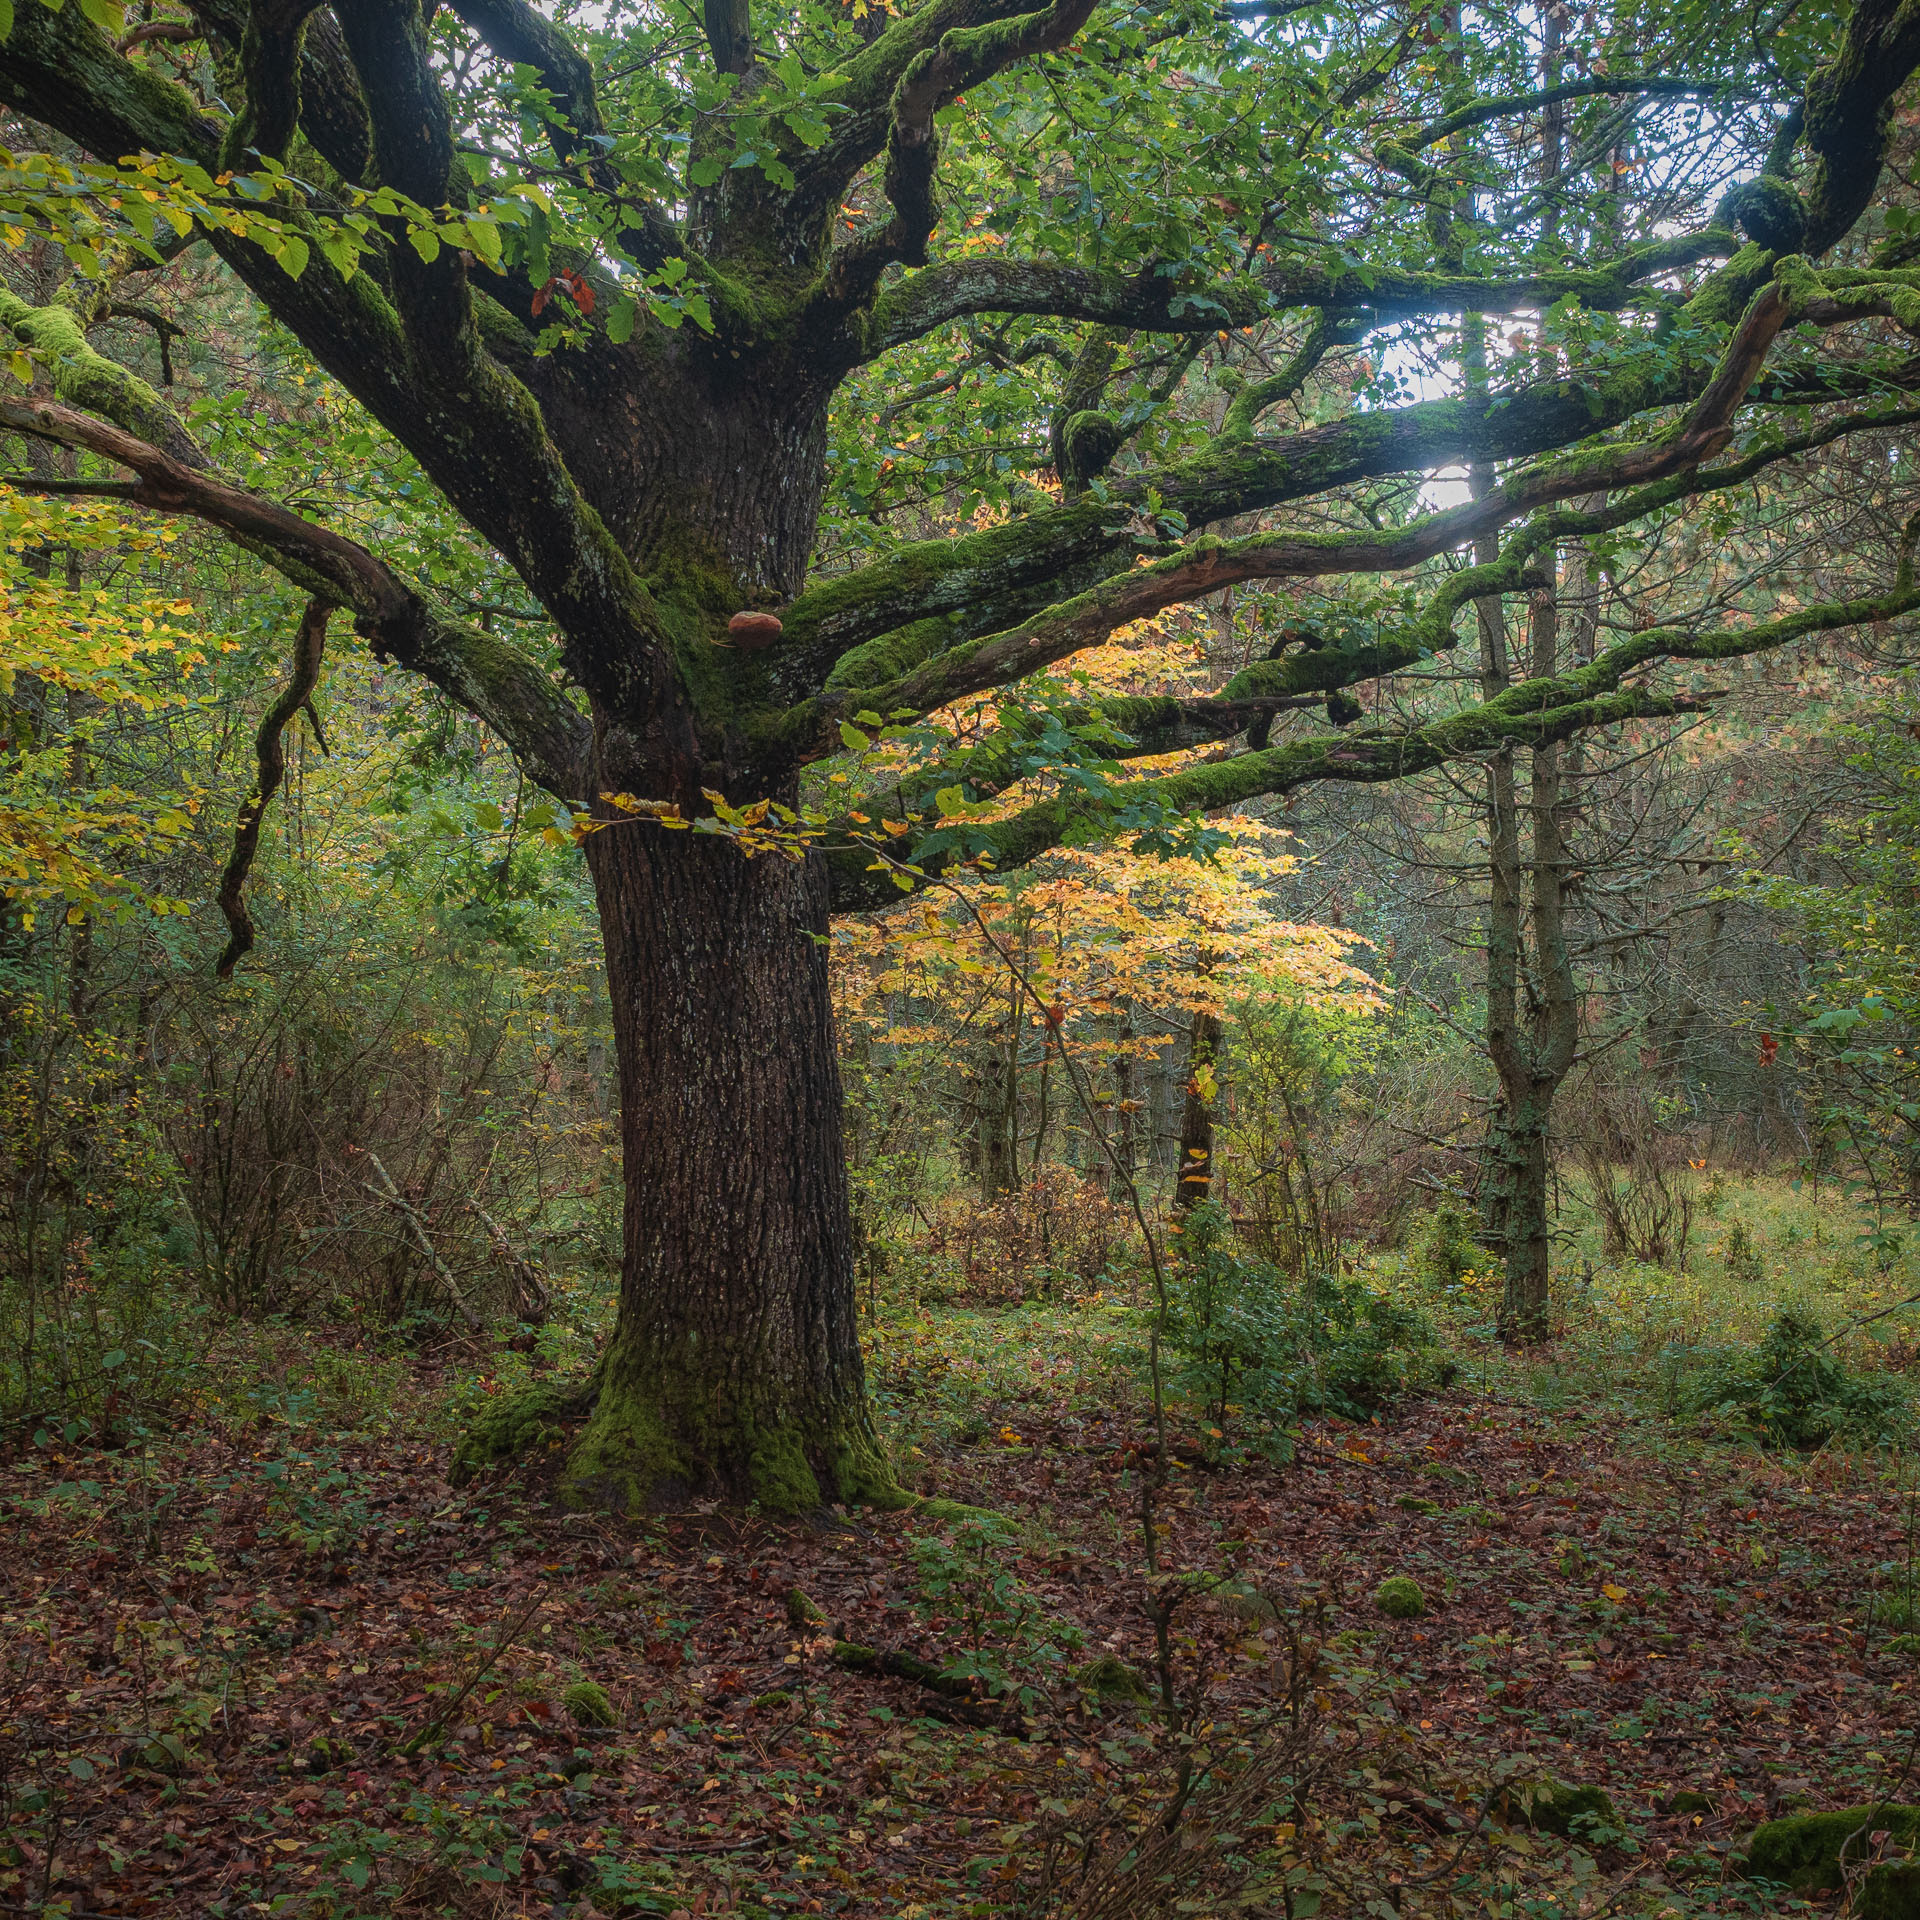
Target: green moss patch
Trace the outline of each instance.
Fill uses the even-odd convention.
[[[1082,1665],[1073,1676],[1082,1690],[1093,1695],[1102,1706],[1144,1706],[1150,1704],[1151,1692],[1145,1680],[1138,1672],[1111,1654],[1100,1656]]]
[[[601,1686],[591,1681],[581,1681],[566,1688],[561,1697],[561,1704],[575,1722],[582,1727],[606,1728],[616,1724],[616,1716],[609,1697]]]
[[[1782,1883],[1795,1892],[1807,1894],[1843,1889],[1847,1877],[1842,1865],[1857,1872],[1878,1856],[1884,1862],[1869,1873],[1855,1907],[1856,1915],[1878,1914],[1883,1920],[1920,1915],[1920,1868],[1908,1858],[1920,1841],[1920,1805],[1882,1804],[1790,1816],[1764,1824],[1753,1836],[1745,1867],[1751,1877]]]
[[[1427,1602],[1423,1590],[1417,1581],[1409,1576],[1391,1576],[1381,1583],[1374,1593],[1374,1604],[1379,1612],[1391,1619],[1404,1620],[1420,1618],[1427,1612]]]

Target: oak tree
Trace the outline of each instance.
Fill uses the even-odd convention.
[[[901,1497],[869,1421],[859,1356],[825,934],[828,912],[894,897],[895,882],[988,856],[1004,870],[1066,840],[1238,806],[1318,780],[1368,781],[1688,710],[1712,694],[1669,673],[1920,605],[1903,557],[1874,592],[1732,627],[1657,626],[1473,699],[1394,718],[1377,690],[1447,654],[1469,609],[1534,586],[1557,552],[1850,434],[1908,423],[1920,281],[1881,184],[1898,95],[1920,57],[1918,0],[1860,0],[1846,17],[1803,12],[1757,45],[1744,21],[1695,4],[1578,16],[1544,82],[1533,14],[1325,0],[902,0],[899,5],[658,0],[554,13],[522,0],[150,0],[132,24],[107,0],[16,6],[0,49],[0,100],[90,158],[86,272],[51,305],[9,298],[0,319],[44,376],[33,395],[0,401],[0,426],[78,452],[79,472],[45,482],[221,528],[310,595],[291,694],[340,627],[484,720],[534,781],[586,817],[619,1053],[627,1193],[622,1314],[565,1478],[572,1499],[635,1506],[696,1488],[784,1509]],[[165,396],[92,344],[122,267],[201,243],[410,456],[551,619],[558,656],[502,638],[364,542],[220,472]],[[1286,627],[1216,693],[1021,704],[1019,691],[1124,624],[1238,584],[1338,577],[1390,582],[1367,620],[1339,633]],[[852,820],[793,860],[674,825],[799,799],[808,771],[882,724],[912,725],[990,693],[1000,722],[919,777],[961,811],[881,860]],[[1207,748],[1143,779],[1036,777],[1032,744],[1093,725],[1113,763]],[[914,406],[957,455],[921,461],[916,497],[877,445]],[[1427,476],[1460,465],[1481,475],[1467,501],[1431,505]],[[1487,357],[1488,316],[1532,315],[1527,345]],[[1564,157],[1543,179],[1533,141],[1552,108]],[[23,231],[59,197],[19,190],[7,215]],[[1612,201],[1623,165],[1647,170],[1629,221]],[[972,801],[1012,791],[1022,804],[970,821]]]

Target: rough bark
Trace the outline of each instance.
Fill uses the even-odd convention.
[[[895,1486],[869,1422],[857,1334],[840,1085],[826,975],[827,875],[820,861],[744,860],[729,844],[624,820],[591,835],[586,846],[600,911],[620,1070],[626,1195],[625,1256],[619,1324],[602,1367],[598,1400],[566,1468],[567,1497],[583,1505],[638,1509],[708,1493],[785,1513],[890,1496]]]
[[[1213,1106],[1209,1085],[1223,1031],[1220,1016],[1202,1010],[1192,1016],[1189,1045],[1189,1069],[1182,1112],[1179,1163],[1176,1175],[1175,1207],[1183,1212],[1209,1199],[1212,1190],[1214,1137]]]

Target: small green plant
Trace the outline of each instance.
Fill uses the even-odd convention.
[[[1785,1307],[1776,1316],[1758,1348],[1746,1353],[1723,1353],[1702,1372],[1691,1397],[1695,1411],[1744,1432],[1764,1446],[1813,1450],[1840,1436],[1867,1442],[1889,1441],[1904,1423],[1904,1396],[1894,1383],[1865,1379],[1850,1371],[1832,1348],[1818,1319],[1799,1307]]]
[[[278,1459],[267,1462],[260,1471],[268,1486],[267,1505],[280,1535],[306,1553],[317,1556],[337,1552],[365,1537],[376,1526],[376,1517],[368,1503],[364,1486],[333,1448],[312,1452],[289,1445]]]
[[[1408,1392],[1452,1374],[1423,1315],[1349,1281],[1313,1274],[1296,1283],[1271,1262],[1243,1255],[1231,1242],[1231,1226],[1222,1209],[1210,1201],[1192,1209],[1180,1238],[1180,1262],[1169,1280],[1167,1310],[1162,1327],[1174,1387],[1204,1405],[1223,1431],[1232,1410],[1244,1407],[1266,1423],[1255,1444],[1285,1453],[1289,1424],[1302,1413],[1324,1411],[1362,1419]]]
[[[1374,1593],[1374,1603],[1379,1612],[1390,1619],[1407,1620],[1423,1617],[1428,1608],[1423,1589],[1411,1576],[1391,1576],[1381,1583]]]
[[[1473,1237],[1472,1222],[1464,1208],[1451,1201],[1444,1201],[1419,1219],[1408,1238],[1408,1250],[1412,1271],[1436,1294],[1457,1285],[1463,1275],[1473,1270],[1480,1254]]]
[[[1730,1282],[1750,1288],[1761,1284],[1765,1277],[1757,1250],[1743,1223],[1736,1221],[1730,1228],[1723,1252],[1724,1269]]]
[[[943,1669],[951,1677],[977,1680],[991,1693],[1017,1695],[1024,1708],[1036,1704],[1035,1688],[1018,1677],[1021,1669],[1033,1674],[1062,1668],[1067,1654],[1081,1644],[1085,1636],[1050,1609],[1043,1597],[1032,1592],[1014,1569],[1019,1549],[1012,1527],[994,1515],[983,1515],[958,1522],[946,1532],[915,1539],[913,1553],[924,1594],[947,1617],[961,1646]]]

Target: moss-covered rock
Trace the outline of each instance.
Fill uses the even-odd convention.
[[[1920,1806],[1883,1803],[1777,1819],[1760,1827],[1752,1839],[1745,1865],[1750,1877],[1782,1883],[1794,1892],[1808,1894],[1842,1889],[1847,1880],[1840,1861],[1844,1847],[1848,1867],[1864,1867],[1877,1854],[1891,1857],[1868,1873],[1857,1897],[1854,1913],[1880,1920],[1920,1920],[1920,1864],[1908,1858],[1920,1843]],[[1871,1837],[1884,1832],[1889,1838],[1878,1844]]]
[[[1620,1823],[1610,1797],[1602,1787],[1549,1780],[1524,1790],[1509,1790],[1496,1804],[1496,1812],[1509,1823],[1568,1838],[1591,1840],[1610,1830],[1619,1831]]]
[[[1903,1633],[1892,1636],[1886,1643],[1884,1650],[1887,1654],[1907,1657],[1920,1656],[1920,1634],[1912,1633]]]
[[[1437,1515],[1441,1510],[1439,1504],[1433,1500],[1409,1493],[1404,1493],[1396,1497],[1394,1504],[1400,1509],[1417,1515],[1428,1516]]]
[[[567,1423],[583,1415],[592,1404],[593,1384],[589,1380],[560,1385],[544,1384],[508,1395],[484,1410],[470,1425],[455,1454],[448,1480],[457,1487],[468,1483],[481,1472],[528,1457],[565,1437]]]
[[[1264,1592],[1243,1582],[1230,1581],[1215,1591],[1212,1597],[1216,1606],[1234,1618],[1252,1625],[1276,1623],[1280,1617],[1279,1608]]]
[[[1672,1795],[1661,1810],[1668,1816],[1704,1815],[1714,1812],[1716,1803],[1711,1795],[1692,1790],[1683,1790]]]
[[[584,1727],[606,1728],[616,1724],[616,1717],[611,1701],[603,1688],[593,1681],[580,1681],[566,1688],[561,1697],[561,1704],[576,1723]]]
[[[1418,1582],[1408,1576],[1391,1576],[1381,1583],[1374,1593],[1374,1603],[1378,1611],[1390,1619],[1405,1620],[1420,1618],[1428,1611],[1426,1597]]]
[[[1104,1706],[1144,1706],[1151,1702],[1151,1692],[1144,1678],[1124,1662],[1109,1653],[1088,1661],[1076,1670],[1074,1677],[1083,1691],[1090,1693]]]
[[[1855,1899],[1852,1920],[1920,1920],[1920,1863],[1902,1860],[1878,1866],[1868,1874]]]

